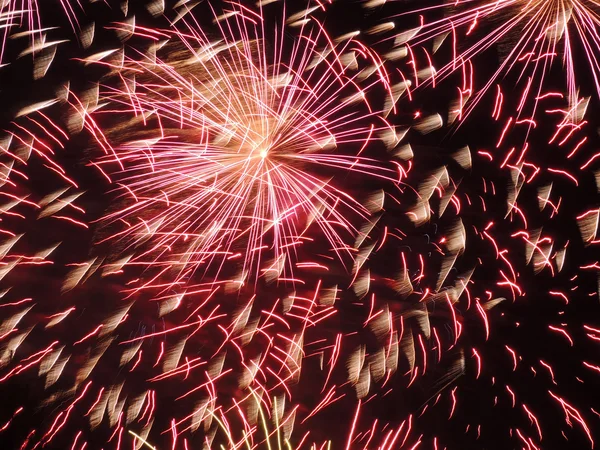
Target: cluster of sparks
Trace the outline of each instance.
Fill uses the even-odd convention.
[[[43,21],[44,10],[42,7],[47,7],[49,2],[38,2],[38,0],[1,0],[0,5],[0,65],[10,63],[6,61],[5,52],[8,46],[6,41],[25,37],[29,38],[30,45],[18,55],[19,58],[30,54],[43,53],[44,57],[40,68],[36,70],[39,77],[46,75],[43,66],[47,66],[53,59],[57,46],[66,41],[49,41],[45,32],[52,30]],[[82,5],[80,1],[57,0],[55,6],[60,8],[73,30],[82,31],[78,21],[78,15],[82,10]],[[82,43],[86,43],[87,35],[92,32],[93,28],[86,28]]]
[[[594,426],[600,414],[572,385],[593,391],[600,365],[588,351],[600,340],[600,320],[577,317],[577,311],[598,311],[600,262],[593,255],[598,245],[600,174],[591,111],[600,99],[600,6],[592,0],[434,0],[411,10],[410,1],[363,1],[364,11],[385,19],[363,30],[332,35],[325,25],[335,2],[317,1],[290,13],[291,1],[175,3],[148,1],[143,10],[154,20],[168,23],[154,28],[139,25],[126,3],[118,8],[126,19],[105,26],[123,42],[121,47],[90,54],[96,30],[75,20],[84,2],[59,1],[82,45],[72,62],[102,72],[80,91],[66,81],[49,89],[55,96],[20,109],[7,122],[0,144],[0,392],[8,393],[0,417],[0,432],[18,448],[151,448],[386,449],[449,448],[454,435],[432,425],[442,415],[470,441],[495,442],[494,426],[481,420],[481,408],[508,415],[502,440],[532,450],[560,438],[594,447]],[[49,40],[35,2],[0,0],[3,63],[15,37],[30,36],[30,46],[18,56],[32,55],[36,82],[54,69],[62,40]],[[566,356],[572,350],[575,367],[522,344],[534,334]],[[464,129],[473,140],[447,150],[439,149],[445,125],[452,126],[458,141]],[[490,140],[467,132],[488,104],[492,110],[477,122],[493,129]],[[450,98],[447,113],[428,112],[433,97]],[[500,53],[500,64],[488,74],[491,50]],[[8,394],[24,382],[30,386],[26,396]],[[402,20],[419,24],[398,32]],[[416,405],[407,400],[417,390],[421,396]],[[392,406],[394,419],[382,414]]]

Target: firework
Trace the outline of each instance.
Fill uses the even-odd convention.
[[[532,399],[544,396],[555,411],[564,414],[566,428],[578,428],[580,438],[563,430],[554,437],[593,446],[593,428],[590,423],[597,411],[579,393],[579,386],[594,386],[597,382],[589,372],[596,366],[569,355],[567,349],[575,348],[574,355],[587,355],[591,350],[582,332],[595,327],[580,319],[578,310],[597,311],[588,299],[597,295],[594,276],[587,275],[595,266],[593,251],[580,247],[581,237],[585,246],[592,246],[597,232],[596,208],[588,205],[594,198],[594,168],[599,155],[591,143],[597,141],[589,127],[594,117],[586,113],[595,100],[582,96],[577,83],[591,80],[580,89],[597,98],[598,6],[593,2],[433,2],[423,8],[393,16],[400,21],[420,15],[417,27],[401,33],[388,26],[395,48],[386,55],[389,60],[408,60],[401,72],[410,80],[408,94],[414,104],[426,103],[432,91],[447,93],[448,81],[458,77],[458,99],[449,107],[448,124],[459,123],[454,141],[469,133],[468,144],[476,149],[471,160],[482,176],[474,174],[446,182],[437,175],[431,179],[438,192],[442,215],[449,198],[465,226],[461,241],[468,244],[457,256],[445,252],[446,235],[442,236],[426,261],[438,250],[447,261],[434,278],[449,276],[447,283],[471,256],[477,261],[465,287],[464,296],[452,304],[455,335],[465,342],[465,370],[482,381],[492,354],[509,360],[507,374],[495,363],[485,392],[489,392],[489,408],[505,411],[510,419],[503,422],[513,439],[530,448],[538,448],[552,431],[544,423],[550,415],[548,408],[542,412]],[[485,443],[490,424],[482,424],[477,417],[456,419],[457,408],[478,407],[483,398],[472,399],[460,382],[444,394],[433,395],[434,402],[425,405],[421,415],[434,414],[431,407],[447,398],[448,413],[466,433]],[[427,229],[429,243],[438,233],[438,220],[429,206],[438,203],[424,184],[425,199],[411,214],[415,222],[427,227],[427,220],[437,225]],[[469,117],[480,126],[485,122],[471,113],[487,102],[491,104],[494,142],[481,138],[465,119]],[[419,256],[406,233],[406,225],[394,229],[410,247],[409,258]],[[527,339],[535,334],[553,343],[551,353]],[[502,314],[488,310],[502,298],[512,299],[514,307],[501,303]],[[539,383],[541,373],[549,376],[535,396],[528,387]],[[417,366],[428,361],[425,345],[420,359],[416,343]],[[501,54],[500,65],[489,68],[495,51]],[[567,232],[566,223],[576,224],[581,236]],[[439,286],[423,293],[426,302],[438,292]],[[545,280],[542,287],[528,277],[533,274]],[[543,316],[539,324],[529,316],[540,312]],[[477,242],[493,245],[489,254]],[[569,257],[590,263],[568,263]],[[524,384],[516,374],[532,379]],[[568,359],[574,370],[563,369]],[[367,2],[367,7],[382,6],[376,2]],[[564,304],[547,305],[561,298]],[[427,281],[417,272],[419,284]],[[481,221],[471,213],[478,210]],[[407,288],[416,286],[414,277]],[[532,301],[532,296],[548,300]],[[477,313],[481,324],[475,326]],[[576,296],[578,307],[571,303]],[[528,307],[516,306],[525,301]],[[502,397],[508,397],[504,407]]]
[[[399,61],[430,39],[441,54],[440,37],[472,26],[460,21],[449,31],[446,18],[399,36],[390,22],[368,27],[365,33],[329,34],[319,13],[335,14],[335,5],[328,2],[288,15],[285,7],[226,3],[223,10],[215,4],[178,4],[170,26],[145,28],[131,17],[109,27],[129,47],[100,51],[78,61],[103,72],[100,82],[75,92],[63,85],[56,97],[17,111],[2,142],[2,233],[7,235],[0,248],[0,388],[7,402],[0,418],[0,437],[22,448],[229,448],[402,449],[524,446],[531,449],[565,439],[579,448],[594,446],[594,410],[588,396],[597,384],[598,363],[592,358],[600,327],[596,322],[598,212],[592,192],[597,190],[587,101],[571,93],[521,97],[543,113],[529,119],[514,118],[501,89],[495,98],[493,144],[485,133],[455,134],[439,148],[446,118],[422,104],[440,94],[441,80],[456,70],[465,74],[458,107],[452,107],[447,123],[467,116],[467,98],[478,99],[470,73],[475,54],[441,70],[418,68],[416,57],[408,58],[413,77]],[[528,44],[559,46],[577,23],[573,7],[559,36],[550,31]],[[532,59],[523,61],[535,87],[549,84],[550,73]],[[397,47],[381,58],[366,43],[392,33]],[[522,14],[494,2],[501,18]],[[557,153],[543,158],[531,149],[541,144]],[[517,68],[510,65],[501,67],[492,84]],[[163,3],[154,1],[147,10],[160,15]],[[493,11],[483,6],[479,21],[490,20]],[[493,44],[521,31],[520,22]],[[425,15],[445,10],[445,4],[422,11]],[[460,2],[467,12],[483,2]],[[482,420],[482,410],[502,419]],[[538,1],[522,7],[543,8]]]
[[[80,23],[87,2],[64,0],[45,2],[39,2],[35,0],[5,0],[0,5],[0,67],[12,66],[5,70],[6,81],[12,85],[14,79],[22,79],[22,73],[23,67],[28,67],[29,61],[22,62],[30,57],[33,62],[33,79],[38,80],[46,76],[55,60],[61,61],[59,49],[69,47],[74,36],[81,48],[88,49],[92,44],[96,35],[96,22],[90,22]],[[61,25],[67,24],[68,32],[64,33]],[[59,77],[64,77],[58,70]],[[125,14],[127,9],[125,2]]]
[[[97,107],[85,124],[98,138],[107,155],[91,162],[120,188],[119,205],[102,220],[106,226],[120,223],[121,227],[104,239],[120,244],[125,255],[144,241],[148,249],[127,263],[174,269],[178,275],[175,282],[214,265],[218,271],[229,261],[238,261],[243,277],[293,278],[292,269],[299,245],[314,240],[312,229],[317,228],[326,245],[320,251],[333,250],[340,258],[353,255],[349,242],[359,232],[352,223],[371,214],[344,184],[360,176],[399,181],[398,169],[367,157],[369,144],[394,129],[367,100],[369,90],[377,86],[387,87],[386,75],[381,67],[366,79],[363,66],[379,64],[374,54],[351,36],[339,40],[327,35],[322,26],[304,22],[308,12],[287,21],[300,28],[293,41],[286,39],[288,24],[266,32],[262,9],[255,12],[233,3],[230,10],[215,18],[218,36],[206,36],[201,27],[184,18],[182,30],[139,31],[155,40],[170,39],[172,43],[151,45],[150,54],[126,57],[117,83],[101,85]],[[106,129],[106,116],[123,117],[112,129]]]
[[[52,149],[69,139],[65,129],[75,132],[86,126],[106,152],[105,158],[91,158],[90,169],[126,191],[129,206],[114,208],[99,222],[103,225],[116,219],[127,224],[125,248],[104,253],[102,240],[117,241],[120,235],[106,237],[102,229],[95,234],[96,246],[88,253],[86,245],[53,255],[54,275],[64,279],[56,285],[42,268],[37,274],[49,299],[62,298],[67,305],[58,309],[52,301],[7,301],[2,331],[9,343],[3,347],[4,386],[35,372],[44,379],[42,410],[50,422],[21,439],[20,446],[79,446],[89,442],[82,433],[67,433],[74,426],[93,430],[96,442],[103,440],[120,446],[131,430],[136,447],[145,443],[155,421],[167,427],[173,442],[190,440],[188,434],[203,426],[197,440],[210,444],[231,410],[240,410],[247,443],[256,434],[252,419],[256,395],[290,434],[297,406],[287,406],[300,376],[306,346],[320,341],[314,330],[336,313],[337,281],[345,278],[340,254],[354,254],[351,245],[360,233],[352,224],[377,210],[377,199],[363,204],[335,186],[329,174],[312,173],[312,166],[348,177],[355,173],[394,185],[402,174],[367,157],[371,143],[394,130],[365,100],[371,86],[386,86],[385,77],[372,52],[350,37],[335,43],[318,23],[304,23],[301,15],[298,41],[282,40],[284,28],[276,28],[271,45],[276,59],[265,59],[266,43],[253,21],[261,16],[238,5],[237,14],[216,22],[225,43],[213,44],[197,33],[200,28],[186,22],[187,32],[172,30],[145,30],[145,35],[174,38],[179,45],[167,45],[172,65],[160,58],[119,61],[118,52],[104,52],[85,59],[114,69],[131,94],[108,85],[73,96],[68,86],[58,99],[39,103],[18,112],[12,137],[44,159],[72,190],[58,189],[44,196],[27,187],[31,207],[41,211],[39,219],[66,221],[84,241],[93,221],[78,204],[84,196],[76,179],[87,179],[81,166],[71,178]],[[229,258],[239,240],[243,273],[255,269],[259,277],[247,288],[243,278],[226,278],[222,273],[171,278],[163,267],[192,272],[223,245]],[[178,397],[182,415],[161,407],[163,392],[147,384],[172,384],[182,376],[180,392],[166,402]],[[157,238],[128,224],[128,208],[147,220],[166,206],[168,214],[153,224]],[[46,113],[68,98],[74,111],[63,126],[50,120]],[[140,116],[104,132],[106,112]],[[329,243],[308,259],[299,244],[316,236],[318,243]],[[184,249],[184,255],[157,254],[147,263],[148,254],[165,245]],[[179,229],[183,216],[201,214],[193,232]],[[292,273],[330,271],[325,287],[318,276],[290,279]],[[23,413],[36,416],[27,402],[17,397],[14,418]],[[123,369],[123,375],[110,381],[105,376],[112,360]],[[18,256],[14,241],[6,242],[4,256],[8,261]],[[376,68],[360,75],[358,59],[363,58]],[[17,266],[8,268],[14,278],[34,275]],[[143,186],[136,183],[154,170],[159,178]],[[2,148],[21,164],[25,163],[9,143]],[[88,294],[103,292],[109,297],[97,305]],[[272,261],[259,272],[258,267],[268,250]],[[184,95],[174,103],[166,99],[179,90]],[[122,142],[112,140],[125,129],[129,132]],[[23,345],[45,343],[31,352]],[[327,405],[318,397],[315,412]],[[49,412],[67,398],[69,405]],[[5,176],[18,177],[23,173],[9,170]],[[148,324],[152,332],[139,329],[139,323]],[[207,222],[216,222],[219,228],[213,231]],[[336,226],[349,235],[343,240]],[[280,281],[276,287],[264,287],[275,280]],[[156,304],[158,316],[148,312]],[[250,399],[250,413],[242,405]],[[281,60],[284,50],[293,57]],[[144,151],[154,161],[148,166]],[[158,201],[147,197],[160,192]],[[29,327],[19,334],[18,324]]]
[[[508,75],[517,80],[520,90],[514,106],[519,116],[532,117],[536,115],[539,99],[549,95],[556,95],[556,91],[566,90],[569,108],[573,108],[579,101],[578,79],[592,79],[596,96],[600,93],[598,56],[600,15],[597,3],[592,1],[553,1],[505,0],[493,2],[470,0],[454,2],[432,2],[424,7],[396,16],[401,18],[407,15],[420,15],[420,24],[414,28],[394,36],[396,46],[413,59],[412,67],[418,83],[420,79],[434,84],[456,72],[462,73],[464,79],[460,103],[461,117],[468,116],[487,93],[496,94],[498,98],[502,98],[501,84]],[[498,67],[490,72],[480,88],[474,84],[474,70],[479,67],[484,55],[498,48],[502,59]],[[552,71],[562,74],[564,81],[561,86],[555,86],[549,81]],[[436,67],[434,53],[448,54],[451,60]],[[427,62],[421,69],[415,56],[420,49],[425,52]],[[498,114],[502,103],[497,100],[493,115]],[[431,48],[425,49],[425,43],[431,44]]]

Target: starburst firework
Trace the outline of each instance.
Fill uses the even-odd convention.
[[[335,6],[327,2],[289,16],[262,7],[227,1],[223,11],[215,3],[178,3],[175,23],[163,28],[143,28],[132,18],[108,27],[132,46],[102,51],[79,61],[111,72],[86,92],[63,89],[56,99],[19,110],[1,142],[2,234],[8,236],[0,248],[0,385],[7,401],[0,437],[12,436],[24,448],[142,448],[280,448],[413,449],[459,442],[468,445],[538,448],[563,437],[581,448],[594,445],[593,408],[577,387],[592,391],[598,367],[586,345],[600,339],[591,313],[582,321],[573,315],[593,310],[597,269],[598,209],[589,202],[596,156],[588,157],[584,115],[587,101],[567,95],[571,103],[530,118],[508,118],[492,151],[479,132],[467,136],[474,149],[440,150],[442,115],[422,113],[419,102],[442,77],[432,66],[419,71],[416,46],[446,33],[394,35],[398,47],[381,60],[357,33],[329,35],[316,15]],[[470,71],[476,55],[447,66],[443,76],[463,71],[459,107],[451,109],[450,120],[465,117],[464,102],[477,91]],[[527,90],[524,103],[553,108],[563,94],[535,96]],[[401,106],[413,110],[415,134],[395,106],[405,92],[411,101]],[[560,46],[574,20],[572,11],[561,34],[544,33],[542,39]],[[531,150],[540,141],[557,147],[557,156],[541,158]],[[551,115],[559,117],[555,135],[548,139],[543,126]],[[367,35],[394,32],[389,22],[369,28]],[[508,109],[499,89],[493,119]],[[77,147],[77,164],[71,164],[62,147]],[[410,54],[411,82],[398,58]],[[531,75],[542,70],[532,58],[524,66]],[[502,419],[481,422],[483,407]],[[474,22],[455,23],[457,42],[464,40],[460,31]],[[495,1],[501,19],[514,14]],[[469,35],[493,14],[487,9]],[[467,10],[484,2],[456,2]],[[527,134],[526,144],[503,151]],[[27,379],[30,396],[17,390]],[[559,151],[572,144],[566,160]],[[501,72],[517,72],[509,63]],[[498,42],[512,39],[507,31]]]
[[[212,39],[191,22],[180,31],[152,30],[152,37],[172,37],[172,44],[152,46],[152,54],[125,59],[119,89],[113,84],[102,86],[99,103],[103,104],[90,117],[102,125],[106,116],[116,114],[124,118],[100,140],[108,154],[93,163],[122,187],[122,206],[106,215],[104,223],[119,221],[127,226],[106,239],[122,241],[127,249],[151,238],[151,249],[131,263],[174,266],[181,275],[193,273],[200,265],[223,265],[225,260],[241,259],[242,272],[279,277],[285,270],[289,278],[297,246],[314,238],[307,236],[309,228],[318,228],[331,249],[340,255],[353,253],[347,241],[358,233],[350,216],[367,217],[370,211],[343,186],[354,174],[397,180],[398,171],[365,156],[366,147],[392,128],[366,98],[368,91],[378,85],[386,87],[386,75],[380,65],[371,78],[358,70],[361,64],[380,64],[375,54],[350,36],[334,41],[320,25],[297,18],[299,31],[292,42],[286,37],[288,25],[266,32],[262,10],[255,12],[235,3],[218,21],[219,35]]]
[[[421,25],[413,29],[397,34],[394,38],[397,46],[406,46],[419,47],[427,42],[433,44],[433,53],[438,52],[445,42],[450,42],[450,60],[435,68],[431,67],[431,79],[442,79],[457,71],[462,71],[467,80],[462,102],[471,101],[464,111],[465,116],[469,114],[486,93],[496,90],[508,74],[513,74],[521,86],[520,100],[516,105],[517,111],[525,116],[535,116],[539,99],[556,90],[547,80],[551,70],[564,70],[564,84],[558,88],[567,90],[570,107],[574,107],[579,99],[578,78],[592,78],[596,96],[600,93],[600,65],[598,49],[600,45],[600,8],[597,2],[586,0],[511,0],[489,1],[468,0],[433,2],[400,16],[421,14]],[[488,51],[499,48],[502,61],[491,73],[481,87],[473,86],[473,70],[480,65],[478,58]],[[433,57],[426,51],[430,64],[437,65],[432,63]],[[582,71],[586,65],[588,74],[584,77]]]

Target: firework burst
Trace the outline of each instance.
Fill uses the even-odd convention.
[[[519,60],[523,53],[562,49],[579,22],[574,2],[562,2],[562,26],[543,31],[532,19],[542,2],[493,3],[473,2],[456,2],[453,27],[446,18],[394,38],[397,46],[381,60],[359,33],[328,34],[317,14],[336,10],[329,2],[289,15],[281,9],[227,2],[223,11],[213,4],[177,4],[174,22],[161,28],[144,28],[131,17],[108,27],[130,46],[96,53],[79,61],[104,72],[101,82],[82,92],[62,88],[57,98],[19,110],[0,144],[0,194],[3,198],[0,257],[0,385],[6,401],[0,424],[0,437],[23,448],[191,448],[300,448],[393,449],[442,448],[444,444],[538,448],[561,439],[593,446],[593,413],[588,397],[599,367],[589,350],[583,362],[578,356],[600,338],[592,313],[582,321],[576,317],[597,295],[598,209],[581,192],[592,185],[595,156],[589,157],[584,115],[588,102],[569,94],[533,95],[533,89],[549,83],[550,64],[558,55]],[[524,63],[523,80],[532,77],[522,102],[551,108],[534,118],[508,117],[492,152],[479,132],[468,137],[471,148],[447,151],[438,147],[442,116],[416,108],[423,97],[434,98],[426,88],[456,71],[463,72],[459,106],[451,111],[449,122],[467,115],[466,99],[479,99],[490,87],[475,91],[470,63],[490,46],[511,41],[527,24],[535,29],[505,61],[491,84]],[[446,33],[455,37],[455,60],[440,70],[417,68],[416,47],[432,39],[437,52]],[[480,24],[497,16],[514,26],[481,41],[478,49],[461,51],[461,29],[476,38]],[[559,164],[530,150],[538,141],[556,146]],[[498,90],[492,119],[499,120],[510,101]],[[398,113],[396,105],[406,93],[413,122]],[[394,32],[393,24],[370,26],[366,35]],[[408,55],[414,75],[409,82],[398,59]],[[548,138],[544,129],[549,117],[559,117],[555,134]],[[449,4],[437,2],[422,14],[445,12]],[[503,419],[481,421],[483,407]],[[164,11],[159,0],[147,8],[154,14]],[[76,165],[64,155],[77,147]],[[569,108],[553,107],[568,96]],[[566,163],[560,150],[570,145]]]
[[[223,266],[224,261],[240,259],[243,274],[292,277],[290,270],[299,245],[314,238],[308,236],[308,229],[318,228],[330,249],[341,255],[353,253],[344,236],[354,237],[357,232],[351,216],[366,217],[370,211],[342,185],[358,175],[398,180],[398,171],[366,156],[366,147],[392,128],[368,102],[367,92],[377,86],[386,87],[386,75],[380,66],[370,78],[358,69],[364,62],[377,65],[376,55],[350,36],[334,41],[319,24],[304,21],[307,12],[290,22],[300,28],[293,40],[287,39],[288,25],[282,25],[271,33],[266,30],[262,10],[255,12],[233,3],[230,10],[215,19],[218,35],[210,38],[200,27],[183,19],[183,30],[152,30],[152,38],[170,38],[173,42],[164,46],[153,44],[152,54],[126,59],[119,73],[121,88],[113,84],[102,86],[98,103],[103,104],[90,117],[100,124],[116,114],[122,119],[100,142],[108,154],[93,163],[121,188],[121,207],[105,215],[104,224],[124,223],[126,227],[105,239],[121,242],[127,250],[149,239],[151,250],[133,259],[132,263],[175,267],[180,275],[187,276],[202,265]]]
[[[597,2],[584,0],[578,1],[516,0],[484,1],[468,0],[452,2],[435,2],[399,16],[420,15],[421,23],[418,27],[398,34],[394,37],[395,45],[414,57],[413,47],[420,47],[426,43],[431,43],[433,53],[438,52],[446,42],[451,42],[450,61],[442,63],[441,67],[433,68],[431,52],[425,51],[430,66],[428,70],[428,81],[434,83],[459,70],[466,77],[461,98],[461,106],[469,100],[469,105],[462,112],[467,116],[486,93],[499,89],[503,79],[509,74],[513,73],[521,86],[516,111],[524,116],[535,116],[539,99],[551,94],[556,88],[547,81],[551,70],[560,70],[564,75],[564,84],[558,88],[566,90],[570,108],[574,107],[579,101],[578,78],[592,78],[596,96],[600,93],[599,74],[600,14]],[[479,57],[491,49],[499,48],[503,60],[479,88],[473,86],[473,70],[481,65]],[[415,75],[419,71],[417,61],[413,60]],[[430,16],[442,17],[426,21]],[[587,66],[587,74],[580,73]],[[557,69],[559,62],[563,67]]]

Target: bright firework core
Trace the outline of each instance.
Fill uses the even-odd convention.
[[[158,267],[157,261],[169,253],[169,263],[183,276],[190,276],[200,265],[222,267],[225,260],[241,265],[243,280],[247,275],[277,277],[290,270],[299,246],[314,239],[305,236],[309,228],[316,226],[334,254],[349,254],[357,231],[348,217],[369,215],[369,210],[342,185],[350,173],[397,179],[396,172],[365,156],[368,144],[393,128],[369,105],[365,91],[385,84],[383,70],[376,65],[376,56],[351,36],[336,40],[316,24],[302,24],[291,41],[284,37],[291,32],[284,24],[270,32],[261,29],[241,10],[217,21],[222,36],[215,42],[190,25],[180,31],[163,31],[173,39],[165,48],[154,48],[150,57],[124,60],[135,79],[135,85],[127,82],[119,90],[109,85],[101,95],[109,106],[95,114],[118,111],[131,118],[117,124],[101,144],[108,154],[97,163],[120,186],[125,205],[107,215],[104,222],[126,224],[126,228],[116,232],[108,239],[124,240],[131,251],[141,242],[151,241],[150,250],[132,258],[135,263]]]

